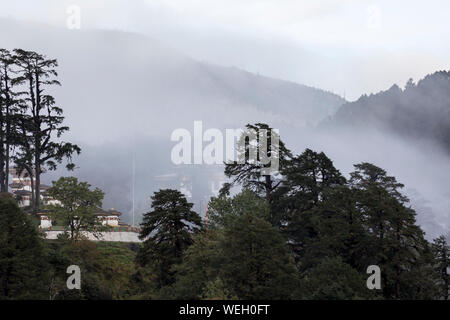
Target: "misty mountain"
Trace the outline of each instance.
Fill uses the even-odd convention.
[[[315,130],[315,134],[310,134],[307,141],[310,146],[317,150],[323,150],[336,161],[337,165],[347,173],[352,172],[351,164],[366,161],[376,164],[386,169],[406,185],[404,191],[411,201],[412,206],[418,214],[417,219],[430,238],[443,234],[449,234],[450,202],[450,190],[448,182],[450,178],[450,73],[446,71],[438,71],[415,83],[410,79],[402,90],[397,84],[384,91],[374,94],[361,96],[357,101],[347,103],[341,106],[336,113],[320,123]]]
[[[133,178],[134,186],[135,211],[140,214],[148,209],[148,197],[159,188],[166,187],[190,189],[197,209],[204,210],[206,199],[211,193],[211,179],[224,171],[222,167],[189,167],[177,168],[171,163],[170,150],[175,143],[170,140],[170,135],[176,128],[185,128],[192,132],[194,120],[203,120],[204,130],[208,128],[231,129],[242,128],[248,123],[265,122],[287,134],[296,135],[298,129],[311,127],[336,111],[346,100],[332,93],[287,81],[269,78],[232,67],[223,67],[193,59],[153,39],[140,35],[117,31],[85,30],[73,30],[51,27],[41,24],[0,19],[0,46],[8,49],[21,48],[38,52],[59,61],[59,77],[62,87],[50,89],[56,100],[64,110],[65,122],[71,129],[64,139],[70,139],[81,146],[82,154],[74,159],[77,166],[75,172],[68,172],[61,168],[54,172],[49,172],[42,177],[47,184],[61,175],[73,175],[105,191],[104,207],[113,207],[125,213],[124,220],[131,223]]]
[[[273,127],[301,127],[318,123],[325,117],[334,113],[345,100],[334,94],[295,83],[265,77],[232,67],[222,67],[195,60],[157,41],[141,35],[117,31],[81,30],[72,30],[31,23],[26,23],[0,19],[0,32],[1,46],[11,49],[17,47],[43,53],[49,57],[59,59],[59,77],[63,87],[55,89],[54,94],[59,104],[63,107],[74,138],[90,144],[112,141],[135,135],[166,135],[178,128],[190,128],[195,120],[202,120],[205,126],[217,128],[239,128],[250,122],[270,122]]]
[[[388,90],[370,96],[364,95],[354,102],[347,103],[340,107],[334,116],[324,123],[328,126],[342,126],[348,129],[352,128],[356,130],[375,129],[382,131],[389,131],[397,134],[406,139],[411,139],[425,142],[434,141],[450,152],[450,71],[439,71],[425,77],[416,84],[410,79],[403,90],[398,85],[394,85]]]
[[[195,209],[203,215],[208,198],[223,174],[223,167],[199,165],[174,166],[170,157],[171,149],[175,144],[169,137],[176,128],[186,128],[193,134],[193,120],[202,120],[204,128],[242,128],[248,123],[265,122],[280,130],[281,137],[292,151],[299,153],[308,148],[325,152],[345,175],[351,172],[355,163],[366,161],[384,168],[406,185],[405,191],[418,213],[418,220],[430,238],[448,232],[450,163],[448,154],[442,154],[442,145],[448,146],[449,129],[449,73],[439,72],[403,89],[397,86],[375,95],[363,96],[358,100],[350,103],[331,93],[286,81],[265,77],[232,67],[222,67],[193,59],[155,40],[140,35],[116,31],[74,30],[0,19],[0,47],[33,50],[58,59],[61,88],[54,88],[51,92],[62,107],[71,132],[63,138],[78,143],[82,148],[82,154],[74,159],[77,166],[75,172],[68,172],[62,167],[43,176],[43,182],[49,184],[60,176],[74,175],[105,191],[104,207],[116,209],[124,213],[123,220],[131,224],[132,218],[133,198],[137,223],[141,214],[149,209],[149,196],[160,188],[174,188],[192,193],[189,201],[195,202]]]

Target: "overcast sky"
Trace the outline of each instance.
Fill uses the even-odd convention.
[[[417,1],[413,0],[380,1],[360,0],[134,0],[0,0],[0,16],[23,20],[31,20],[66,28],[70,15],[67,11],[71,4],[81,8],[81,29],[115,29],[142,33],[161,41],[197,59],[228,66],[236,66],[249,71],[313,86],[332,91],[352,100],[364,93],[371,93],[386,89],[394,83],[403,86],[410,77],[416,80],[437,70],[450,69],[450,0]]]

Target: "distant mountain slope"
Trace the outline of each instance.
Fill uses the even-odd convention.
[[[173,129],[184,128],[193,131],[193,120],[202,120],[205,128],[243,128],[247,123],[266,122],[281,130],[284,137],[288,132],[295,137],[299,128],[315,124],[336,111],[346,101],[334,94],[294,83],[261,76],[232,67],[222,67],[194,60],[159,42],[140,35],[116,31],[86,30],[71,30],[39,24],[0,19],[0,47],[33,50],[59,60],[59,78],[63,87],[53,89],[57,103],[62,106],[71,134],[64,138],[76,142],[82,147],[82,154],[74,160],[78,168],[73,173],[65,171],[62,167],[56,172],[48,172],[43,179],[48,183],[62,175],[74,175],[105,191],[105,207],[113,207],[125,213],[123,218],[129,222],[132,205],[131,193],[133,154],[136,167],[135,189],[136,209],[139,214],[148,208],[147,197],[161,186],[155,176],[172,174],[174,170],[170,157],[171,148],[175,143],[169,140]],[[209,194],[210,181],[208,167],[201,167],[190,173],[188,169],[182,172],[193,178],[193,199],[197,204],[197,208],[205,208],[200,201]],[[214,168],[220,173],[222,168]]]
[[[9,20],[0,20],[0,47],[13,48],[18,47],[36,51],[58,59],[62,88],[55,90],[57,101],[64,109],[74,137],[88,143],[107,140],[112,141],[131,135],[167,135],[177,127],[191,128],[194,120],[203,120],[207,127],[228,128],[242,127],[248,122],[262,121],[271,123],[275,127],[300,127],[310,124],[315,124],[334,112],[346,101],[334,94],[294,83],[261,76],[231,67],[221,67],[194,60],[156,41],[140,35],[116,31],[71,30]]]
[[[439,71],[425,77],[416,84],[410,80],[403,90],[396,85],[392,86],[389,90],[370,96],[365,95],[355,102],[345,104],[341,106],[334,116],[325,122],[325,126],[343,126],[349,129],[353,127],[360,129],[365,128],[373,128],[392,131],[406,138],[432,140],[438,143],[450,152],[450,71]]]

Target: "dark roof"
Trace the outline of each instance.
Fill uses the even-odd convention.
[[[14,175],[21,176],[28,176],[28,172],[24,169],[22,169],[19,173],[19,170],[15,167],[10,167],[9,170],[10,173]],[[43,167],[41,167],[41,172],[45,172],[48,170]],[[33,172],[35,171],[33,168]]]
[[[40,209],[40,210],[37,214],[38,216],[43,215],[48,215],[50,212],[50,210],[46,209]]]
[[[21,183],[12,183],[8,185],[12,188],[21,188],[25,185]]]
[[[120,212],[116,211],[113,209],[111,209],[107,211],[102,209],[98,209],[95,213],[95,215],[100,216],[110,216],[114,215],[119,216],[122,214]],[[39,213],[36,214],[39,215],[47,215],[50,211],[51,210],[45,209],[40,209]]]
[[[95,214],[99,216],[113,216],[111,215],[120,216],[121,214],[121,213],[113,209],[107,210],[107,211],[103,209],[98,209]]]
[[[119,216],[122,214],[116,210],[115,211],[112,207],[112,209],[108,210],[108,213],[111,215],[115,215]]]
[[[25,190],[17,190],[13,192],[16,195],[24,196],[25,195],[31,195],[31,191]]]

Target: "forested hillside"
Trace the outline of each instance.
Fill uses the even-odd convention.
[[[57,57],[60,64],[59,79],[66,86],[77,90],[60,90],[56,92],[58,101],[63,105],[68,116],[68,124],[74,126],[71,135],[80,143],[97,145],[104,142],[126,141],[135,136],[168,136],[173,129],[191,127],[194,120],[202,120],[208,127],[229,128],[257,121],[269,122],[275,127],[298,127],[315,124],[336,111],[345,100],[333,93],[291,82],[267,77],[229,66],[220,66],[194,59],[161,42],[142,35],[118,31],[82,30],[70,30],[34,23],[26,23],[0,18],[0,35],[2,46],[8,49],[20,48],[45,52],[48,56]],[[12,29],[16,30],[14,36],[7,32]]]
[[[329,126],[335,125],[345,127],[352,127],[356,130],[363,130],[369,128],[375,128],[382,131],[390,131],[398,134],[403,137],[418,140],[429,140],[438,143],[450,153],[450,71],[438,71],[415,83],[410,79],[402,90],[398,85],[393,85],[390,89],[373,95],[364,95],[355,102],[347,103],[340,107],[336,114],[324,123]]]

